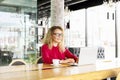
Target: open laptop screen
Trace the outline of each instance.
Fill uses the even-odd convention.
[[[96,47],[82,47],[84,48],[80,48],[80,51],[78,65],[92,64],[95,64],[96,63],[97,55],[98,48]]]

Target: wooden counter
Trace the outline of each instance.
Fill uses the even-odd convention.
[[[89,65],[77,66],[61,65],[58,67],[53,67],[52,65],[46,64],[41,65],[42,66],[40,69],[40,65],[36,67],[36,68],[33,69],[35,70],[26,70],[26,67],[21,66],[21,69],[19,65],[19,71],[18,68],[18,66],[13,66],[12,70],[13,69],[16,69],[17,67],[17,70],[15,71],[9,72],[11,71],[6,72],[8,71],[4,72],[6,71],[2,72],[1,70],[4,68],[0,68],[0,73],[1,71],[0,76],[0,80],[101,80],[106,78],[111,77],[117,76],[120,71],[120,70],[119,66],[115,67],[117,66],[112,67],[107,69],[108,68],[101,69],[97,69],[97,66],[95,65]],[[109,65],[108,66],[109,68]]]

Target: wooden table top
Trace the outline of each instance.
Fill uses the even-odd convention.
[[[33,69],[35,70],[26,70],[26,66],[17,66],[1,67],[0,70],[0,80],[64,80],[62,79],[69,80],[81,80],[79,79],[86,80],[101,80],[106,78],[109,77],[118,76],[116,75],[120,72],[120,68],[117,66],[116,68],[115,66],[107,69],[108,68],[101,69],[97,69],[97,66],[95,65],[88,65],[74,66],[64,65],[66,64],[62,65],[61,65],[58,67],[54,67],[53,65],[47,64],[39,64],[41,65],[36,65],[38,66]],[[7,71],[5,72],[4,70],[9,68],[9,70],[10,70],[12,71]],[[105,64],[101,65],[104,66],[104,65]],[[107,65],[109,66],[108,63]]]

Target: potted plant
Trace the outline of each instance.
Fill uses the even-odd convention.
[[[31,54],[27,54],[27,59],[25,60],[27,64],[26,67],[27,70],[32,70],[36,69],[37,66],[36,61],[37,57],[36,53],[29,53]]]

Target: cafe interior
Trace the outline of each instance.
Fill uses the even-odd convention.
[[[120,23],[120,0],[0,0],[0,80],[65,80],[120,80]],[[61,26],[64,30],[64,39],[65,47],[69,49],[73,54],[80,58],[80,62],[78,63],[82,63],[82,58],[84,63],[81,65],[60,64],[56,66],[53,64],[44,64],[42,60],[41,50],[41,46],[43,45],[42,41],[49,28],[54,25]],[[89,61],[95,62],[90,64]],[[94,60],[89,57],[94,57]],[[89,55],[85,55],[85,54],[89,53]],[[84,49],[86,51],[81,51]],[[91,50],[88,49],[91,48]]]

